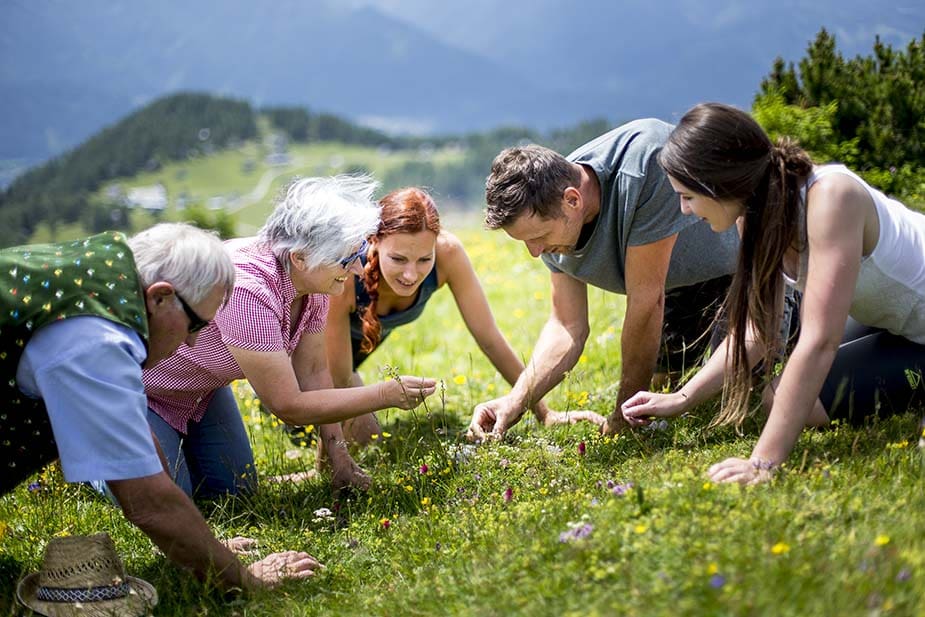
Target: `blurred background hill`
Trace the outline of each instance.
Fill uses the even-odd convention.
[[[875,3],[852,0],[663,0],[586,0],[578,4],[556,0],[459,1],[395,0],[284,0],[244,2],[237,0],[130,2],[119,0],[3,0],[0,7],[0,159],[21,159],[34,163],[63,152],[124,115],[170,92],[192,90],[245,99],[256,105],[298,105],[332,113],[392,133],[434,134],[459,133],[511,125],[547,130],[602,116],[615,123],[643,115],[672,120],[696,102],[715,99],[746,107],[774,57],[797,58],[822,26],[835,35],[846,57],[869,51],[876,34],[887,44],[903,45],[925,28],[925,3],[911,0],[885,0]]]
[[[412,183],[431,187],[442,208],[481,208],[483,182],[491,159],[502,147],[533,140],[564,152],[630,118],[652,116],[672,121],[698,100],[719,100],[751,109],[771,133],[795,135],[821,160],[839,160],[856,167],[879,186],[918,204],[925,193],[925,122],[925,4],[901,0],[867,4],[851,0],[757,2],[670,0],[665,2],[525,0],[428,3],[421,0],[218,1],[139,3],[97,0],[83,2],[6,0],[0,8],[0,190],[0,245],[67,237],[107,227],[137,228],[164,217],[194,219],[230,233],[253,231],[281,185],[294,175],[373,172],[387,189]]]

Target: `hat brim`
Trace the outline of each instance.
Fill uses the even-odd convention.
[[[18,584],[16,594],[20,603],[37,613],[49,617],[110,617],[114,615],[130,617],[141,617],[148,614],[158,601],[157,591],[150,583],[136,577],[125,576],[130,588],[130,594],[119,599],[78,604],[42,601],[37,598],[39,572],[26,575]]]

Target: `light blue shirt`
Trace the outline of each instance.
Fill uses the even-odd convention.
[[[142,380],[142,364],[148,354],[143,342],[134,330],[100,317],[78,316],[55,322],[42,328],[31,337],[20,360],[16,376],[18,387],[26,396],[43,399],[50,419],[65,479],[69,482],[128,479],[149,476],[163,471],[146,418],[147,403]]]

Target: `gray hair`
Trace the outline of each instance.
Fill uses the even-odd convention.
[[[235,268],[221,241],[215,232],[203,230],[187,223],[160,223],[129,238],[128,244],[132,251],[141,282],[145,288],[158,281],[170,282],[188,303],[199,303],[218,285],[224,289],[226,298],[230,296],[234,286]]]
[[[267,243],[277,258],[288,271],[290,264],[289,255],[294,252],[302,254],[309,268],[314,269],[322,265],[336,263],[364,240],[377,231],[380,218],[380,208],[372,199],[378,184],[368,175],[340,175],[331,177],[302,178],[292,182],[258,234],[261,240]]]

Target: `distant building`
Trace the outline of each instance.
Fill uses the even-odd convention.
[[[168,201],[166,188],[159,183],[154,185],[129,188],[126,195],[126,204],[130,207],[140,207],[149,210],[163,210],[168,206]]]
[[[121,184],[116,183],[107,186],[104,193],[107,199],[112,202],[125,203],[125,194],[124,189]]]
[[[285,135],[278,133],[271,133],[264,141],[264,145],[268,152],[264,161],[267,166],[285,166],[290,164],[291,158],[288,152],[288,140]]]

